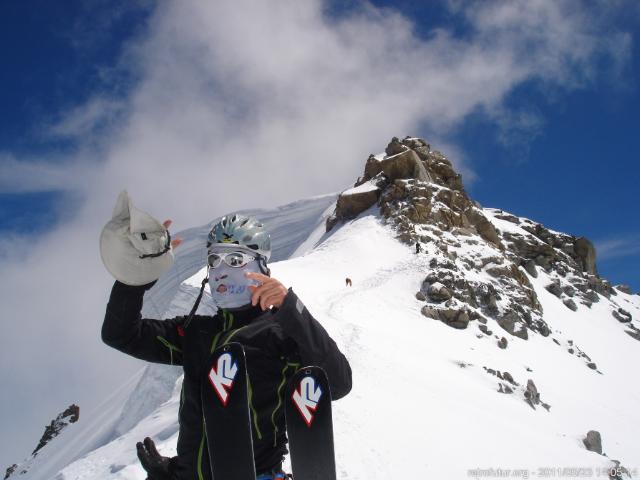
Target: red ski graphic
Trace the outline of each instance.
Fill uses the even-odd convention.
[[[322,396],[322,389],[316,385],[315,378],[308,376],[302,379],[299,385],[299,388],[294,390],[292,397],[294,403],[309,428],[314,420],[314,413]]]
[[[222,354],[218,359],[217,365],[211,368],[208,377],[216,393],[224,406],[226,407],[229,397],[229,393],[233,386],[233,381],[238,371],[237,363],[233,361],[233,358],[229,352]]]

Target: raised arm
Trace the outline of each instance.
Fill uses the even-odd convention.
[[[151,362],[175,365],[182,365],[183,332],[182,327],[185,317],[177,317],[166,320],[143,319],[141,315],[144,294],[155,282],[141,286],[129,286],[116,281],[112,289],[110,298],[107,306],[101,334],[103,342],[118,350],[137,358]]]

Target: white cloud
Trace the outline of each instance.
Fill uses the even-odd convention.
[[[95,166],[88,162],[83,162],[78,158],[48,160],[48,161],[29,159],[18,160],[12,155],[0,155],[0,193],[22,193],[56,191],[72,191],[85,190],[87,177],[95,172]]]
[[[92,134],[97,131],[100,132],[107,128],[111,125],[118,119],[118,115],[122,113],[124,106],[121,101],[116,101],[112,99],[98,96],[92,98],[86,103],[76,107],[65,113],[63,117],[49,127],[47,133],[52,136],[57,137],[63,137],[80,138]]]
[[[602,240],[595,242],[596,253],[599,261],[604,261],[616,258],[622,258],[640,254],[640,235],[637,234],[633,235],[624,235],[619,237]]]
[[[24,192],[55,189],[73,192],[82,202],[75,211],[69,210],[55,230],[35,238],[19,237],[1,248],[22,254],[0,260],[2,284],[0,295],[5,333],[1,341],[3,426],[3,441],[34,443],[43,423],[72,401],[88,408],[139,364],[100,345],[99,331],[111,281],[99,260],[97,240],[101,226],[108,219],[118,191],[126,187],[140,207],[162,218],[173,218],[176,230],[204,223],[221,214],[241,208],[274,205],[317,194],[341,190],[361,175],[368,154],[383,150],[391,136],[416,135],[446,141],[447,133],[478,108],[498,117],[507,114],[503,102],[513,88],[531,79],[561,89],[579,88],[597,77],[597,67],[604,58],[613,65],[623,65],[629,48],[629,36],[611,30],[578,1],[479,2],[457,13],[465,16],[470,30],[462,38],[437,27],[425,38],[417,36],[412,21],[391,9],[379,10],[367,4],[343,18],[326,18],[321,1],[274,0],[270,2],[231,0],[212,2],[162,2],[149,21],[147,36],[130,45],[121,58],[125,68],[133,70],[139,82],[126,98],[106,99],[102,93],[68,113],[48,132],[77,138],[80,153],[53,164],[33,159],[26,163],[5,156],[0,167],[0,192]],[[472,166],[453,156],[459,167],[472,175]],[[455,11],[468,3],[451,2]]]

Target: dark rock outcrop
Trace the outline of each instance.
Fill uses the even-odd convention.
[[[56,437],[70,424],[78,421],[80,411],[78,406],[72,403],[66,410],[61,413],[47,426],[38,444],[31,455],[31,459],[37,456],[39,451],[52,441]],[[27,473],[29,466],[21,467],[16,464],[6,469],[6,473],[4,479],[15,478],[18,470],[20,474]]]
[[[602,454],[602,443],[601,434],[597,431],[591,429],[583,440],[583,442],[587,450],[598,453],[598,454]]]
[[[468,311],[464,308],[460,309],[452,308],[435,308],[425,305],[421,311],[424,316],[437,320],[439,320],[451,327],[458,329],[464,329],[468,326],[470,319]]]
[[[631,324],[627,324],[630,329],[631,330],[625,330],[626,333],[633,338],[639,341],[640,341],[640,329]]]
[[[525,391],[524,390],[525,401],[535,410],[536,405],[540,405],[548,411],[551,409],[550,405],[546,403],[541,401],[540,394],[537,389],[532,379],[527,380],[527,385]]]
[[[588,287],[591,289],[609,299],[612,295],[615,295],[615,291],[609,282],[593,274],[585,275]]]
[[[380,189],[376,187],[376,188],[369,190],[363,189],[357,192],[357,188],[346,194],[343,194],[338,197],[336,209],[337,209],[338,217],[343,219],[354,218],[360,213],[367,209],[376,203],[380,193]]]
[[[490,330],[489,330],[487,326],[483,324],[479,324],[478,327],[480,331],[486,335],[490,336],[493,332]]]
[[[563,292],[559,281],[557,281],[553,283],[546,286],[545,289],[554,295],[559,298],[561,297]]]
[[[70,424],[79,421],[79,406],[72,404],[63,412],[58,415],[45,429],[44,433],[35,449],[32,453],[34,455],[54,438],[60,434],[62,430]]]
[[[597,275],[596,262],[596,250],[592,243],[586,237],[578,237],[573,244],[573,250],[579,259],[582,267],[582,271],[590,274]]]
[[[439,302],[449,300],[452,296],[450,292],[443,284],[437,282],[430,285],[428,291],[428,297],[434,301]]]
[[[500,382],[498,392],[500,393],[511,394],[513,393],[513,389],[507,385]]]
[[[493,225],[479,209],[474,206],[470,206],[465,212],[470,224],[475,227],[476,230],[481,237],[501,249],[504,248],[498,233]]]
[[[613,287],[620,291],[627,294],[631,295],[632,293],[630,286],[625,284],[620,284]]]
[[[337,198],[335,211],[327,218],[326,225],[326,230],[328,231],[339,221],[351,219],[355,218],[361,213],[377,203],[380,195],[387,182],[386,177],[382,174],[377,176],[366,181],[358,181],[354,187],[343,192]]]
[[[569,298],[570,299],[565,299],[563,300],[563,304],[568,308],[573,311],[577,311],[577,306],[574,300]]]
[[[393,156],[403,152],[407,151],[409,148],[401,143],[397,137],[393,137],[392,139],[385,149],[385,154],[388,156]]]
[[[535,405],[540,404],[540,395],[538,392],[534,382],[530,378],[527,383],[526,389],[524,393],[525,398],[530,405],[535,409]]]
[[[593,290],[588,290],[585,294],[585,298],[589,301],[593,303],[595,303],[599,302],[599,298],[598,293]]]
[[[18,467],[18,465],[17,464],[13,464],[13,465],[7,468],[6,471],[4,478],[4,480],[8,479],[16,470]]]
[[[521,320],[519,316],[515,312],[511,311],[501,317],[497,320],[499,325],[510,334],[526,340],[528,339],[528,335],[527,331],[526,326]]]
[[[523,265],[525,269],[532,277],[537,278],[538,275],[536,265],[534,261],[531,259],[525,260]]]
[[[414,179],[429,182],[434,180],[429,174],[418,156],[413,150],[407,149],[392,156],[388,156],[379,161],[375,156],[370,156],[366,162],[363,180],[367,180],[383,173],[390,183],[398,179]]]
[[[619,322],[623,323],[627,323],[631,322],[632,318],[631,314],[627,311],[621,308],[616,309],[618,310],[613,310],[612,313],[613,317],[617,319]]]
[[[510,383],[515,386],[518,386],[518,383],[514,380],[512,375],[509,372],[505,371],[502,374],[504,380],[509,382]]]

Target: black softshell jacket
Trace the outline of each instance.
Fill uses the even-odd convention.
[[[141,315],[144,294],[153,284],[137,287],[128,286],[116,281],[111,292],[102,329],[102,339],[107,345],[145,361],[183,366],[184,374],[179,412],[179,433],[176,456],[171,460],[170,467],[176,479],[201,480],[211,478],[200,396],[201,381],[207,374],[209,356],[217,347],[230,342],[241,343],[245,350],[250,391],[250,403],[255,464],[258,473],[267,472],[279,464],[287,451],[283,404],[283,397],[286,381],[298,368],[309,365],[318,365],[326,371],[330,384],[332,398],[336,400],[346,395],[351,390],[351,371],[349,363],[325,330],[314,318],[290,288],[280,308],[263,311],[258,306],[234,311],[221,310],[214,316],[194,316],[189,324],[185,325],[186,315],[165,320],[143,319]]]

